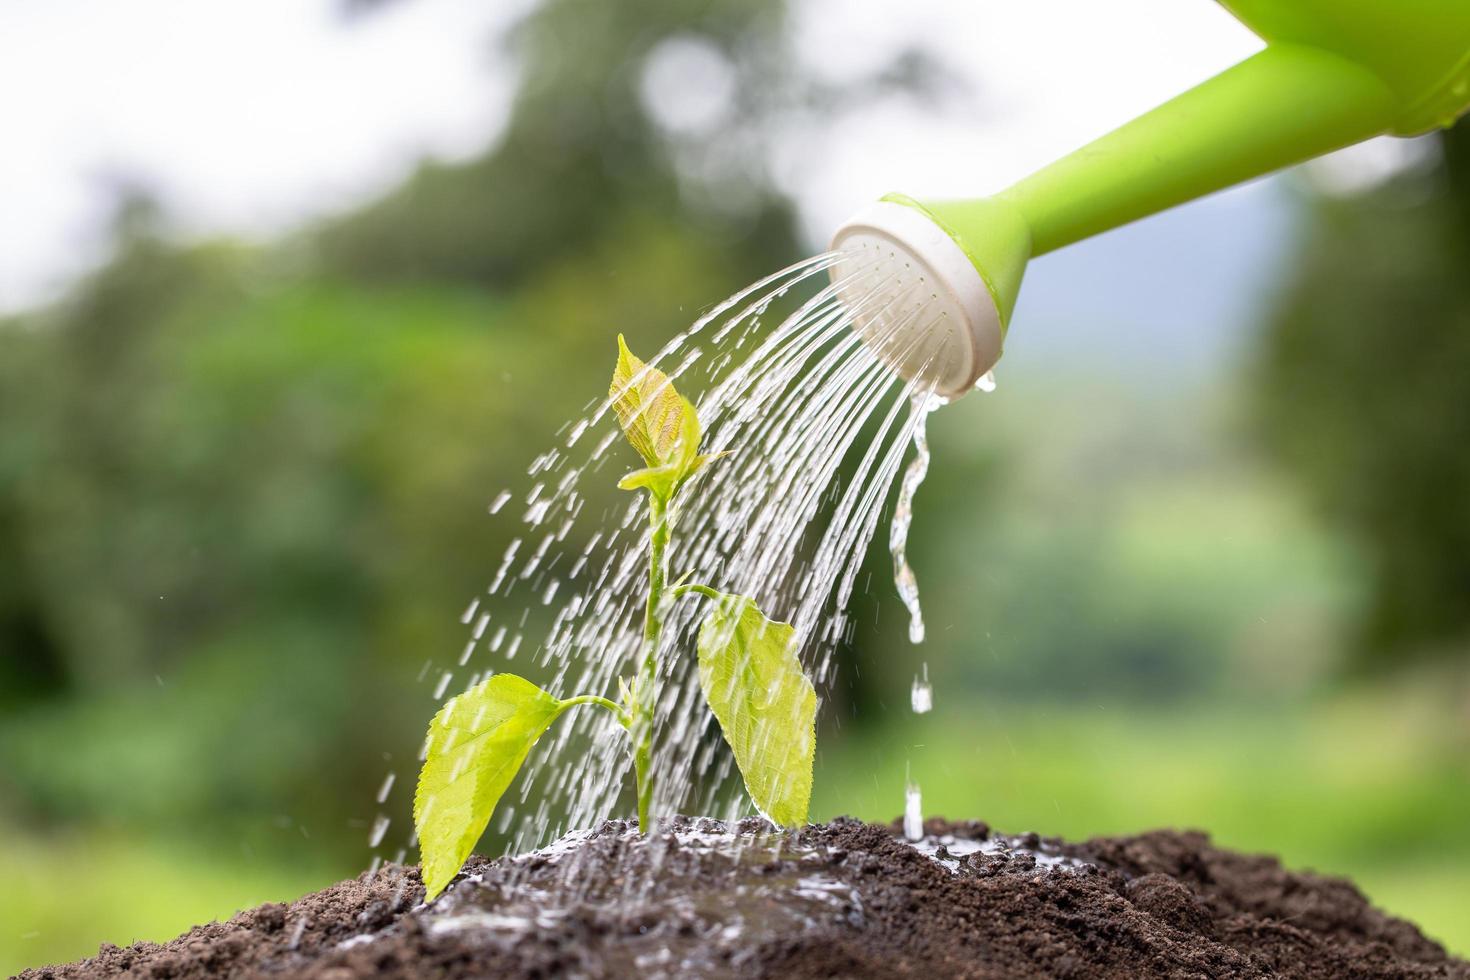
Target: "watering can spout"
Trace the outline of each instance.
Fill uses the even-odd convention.
[[[832,246],[844,254],[833,268],[834,282],[863,338],[899,373],[951,398],[964,393],[998,361],[1026,264],[1031,258],[1224,188],[1380,134],[1410,135],[1451,123],[1470,107],[1470,3],[1465,0],[1403,0],[1403,7],[1374,0],[1227,0],[1225,6],[1269,41],[1261,52],[987,199],[922,203],[894,194],[863,210],[837,232]]]

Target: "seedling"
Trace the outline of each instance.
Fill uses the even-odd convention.
[[[648,832],[656,776],[651,769],[661,634],[667,608],[680,597],[706,597],[711,604],[698,632],[696,647],[699,682],[757,808],[776,825],[799,826],[807,821],[815,745],[816,693],[798,663],[794,627],[768,618],[752,599],[696,583],[668,584],[668,560],[677,501],[699,470],[723,454],[700,454],[701,428],[696,409],[676,391],[668,376],[635,358],[619,335],[619,355],[608,394],[625,436],[647,465],[621,478],[619,488],[647,491],[650,555],[642,644],[631,682],[619,677],[618,701],[593,693],[560,699],[518,676],[500,673],[449,700],[431,721],[413,808],[428,900],[438,895],[460,870],[533,745],[558,717],[575,706],[590,705],[609,710],[628,733],[633,758],[640,832]]]

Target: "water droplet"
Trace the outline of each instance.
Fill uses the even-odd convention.
[[[480,604],[480,600],[476,597],[470,604],[462,615],[460,620],[462,624],[468,624],[474,616]]]
[[[974,389],[983,392],[993,392],[996,387],[996,383],[993,371],[988,371],[975,382]]]
[[[914,678],[911,690],[911,706],[914,713],[923,714],[932,710],[933,704],[932,686],[929,681],[926,662],[921,667],[921,673]]]
[[[435,687],[432,697],[436,700],[442,699],[452,679],[452,673],[448,671],[444,671]]]

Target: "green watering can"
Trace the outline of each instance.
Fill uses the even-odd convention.
[[[988,198],[925,203],[894,193],[862,210],[836,232],[832,246],[844,254],[831,271],[838,295],[852,312],[855,328],[898,373],[952,399],[971,389],[997,362],[1028,259],[1223,188],[1382,134],[1410,136],[1450,125],[1470,107],[1470,0],[1220,0],[1223,6],[1268,43],[1254,56]]]

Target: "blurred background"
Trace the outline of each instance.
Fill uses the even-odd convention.
[[[1035,0],[1022,4],[911,0],[900,15],[876,0],[517,0],[265,0],[249,5],[53,0],[0,9],[0,704],[0,971],[72,958],[325,886],[364,867],[384,771],[401,774],[385,809],[403,819],[418,741],[435,702],[418,673],[463,646],[462,609],[488,582],[513,528],[486,518],[486,505],[605,386],[614,331],[648,351],[745,283],[817,250],[844,215],[881,193],[974,194],[991,191],[1256,50],[1256,40],[1206,0]],[[1374,901],[1470,955],[1470,128],[1361,147],[1064,250],[1032,265],[994,393],[966,398],[930,421],[935,462],[917,505],[910,555],[920,580],[930,639],[911,647],[885,553],[875,548],[856,638],[824,716],[814,815],[890,819],[902,810],[905,774],[923,788],[926,812],[1075,837],[1174,825],[1207,828],[1219,842],[1354,879]],[[933,712],[912,714],[909,685],[921,669],[936,686]]]

